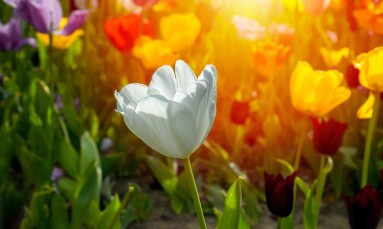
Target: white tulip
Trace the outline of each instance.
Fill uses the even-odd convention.
[[[175,74],[171,66],[165,65],[156,70],[149,85],[149,86],[135,83],[129,84],[123,87],[120,92],[115,91],[115,96],[117,100],[117,111],[123,115],[125,123],[131,132],[132,132],[151,148],[165,156],[174,158],[185,159],[200,147],[203,142],[207,137],[212,127],[216,113],[216,68],[212,65],[207,65],[203,71],[197,79],[194,73],[189,66],[183,60],[177,60],[175,67]]]

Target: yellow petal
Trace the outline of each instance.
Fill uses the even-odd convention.
[[[367,119],[372,117],[373,112],[373,108],[375,100],[375,96],[374,93],[370,92],[370,94],[368,98],[364,104],[358,109],[357,113],[357,117],[361,119]]]
[[[343,58],[348,57],[350,52],[349,48],[344,48],[337,50],[322,48],[324,47],[320,48],[320,52],[324,60],[325,64],[329,67],[333,67],[337,66],[342,59]]]
[[[53,48],[60,49],[66,49],[70,47],[76,40],[79,37],[83,35],[83,33],[84,33],[82,29],[79,29],[67,36],[55,35],[53,35],[52,40],[52,44]],[[36,32],[36,35],[39,40],[46,46],[49,46],[49,35],[47,34]]]
[[[378,47],[367,53],[362,54],[358,56],[354,64],[360,70],[359,79],[362,86],[369,89],[373,91],[383,91],[383,70],[382,66],[383,60],[383,47]]]
[[[322,116],[326,114],[350,98],[351,94],[351,90],[345,87],[337,87],[333,92],[331,96],[331,98],[325,106],[324,108],[319,111],[318,111],[317,115]]]

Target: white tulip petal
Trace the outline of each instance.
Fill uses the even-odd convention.
[[[213,65],[207,65],[204,70],[199,77],[197,81],[204,80],[209,81],[208,91],[207,95],[204,97],[199,110],[198,109],[197,128],[197,136],[199,136],[198,142],[202,145],[202,142],[207,136],[211,129],[213,125],[216,113],[216,71]]]
[[[216,69],[211,65],[207,65],[197,80],[195,74],[185,62],[180,60],[176,62],[175,73],[170,66],[163,66],[156,71],[148,87],[141,84],[130,84],[122,88],[120,92],[115,92],[115,96],[117,101],[117,106],[116,110],[123,115],[126,126],[145,143],[154,150],[168,157],[184,159],[194,152],[201,145],[208,135],[212,127],[216,113]]]
[[[146,85],[135,83],[131,83],[133,84],[129,84],[123,87],[120,92],[121,95],[124,99],[124,103],[127,104],[131,104],[134,106],[136,106],[141,99],[148,94],[148,88]]]
[[[120,95],[119,91],[118,93],[116,90],[114,94],[117,101],[117,106],[116,111],[124,115],[124,109],[123,111],[124,102],[124,98]]]
[[[133,120],[133,132],[145,143],[153,149],[158,152],[168,157],[179,158],[183,158],[184,149],[182,147],[177,138],[175,138],[169,123],[170,121],[167,117],[166,111],[168,106],[168,99],[161,95],[157,94],[153,94],[145,97],[141,100],[137,106],[134,111]]]
[[[189,85],[196,81],[197,79],[194,73],[188,64],[181,60],[177,60],[175,65],[176,77],[178,85],[178,87],[182,88],[186,88]]]
[[[128,128],[133,134],[137,135],[134,130],[133,125],[134,108],[133,106],[129,104],[127,106],[125,103],[124,108],[124,116],[123,114],[124,122],[125,124]]]
[[[185,147],[186,152],[190,153],[194,152],[196,145],[196,141],[198,138],[197,134],[198,132],[196,123],[198,111],[200,107],[202,99],[205,97],[207,90],[208,85],[207,81],[196,81],[184,89],[180,88],[177,92],[173,99],[174,100],[169,101],[169,105],[167,111],[167,115],[170,121],[169,124],[171,125],[172,129],[178,137],[181,142]]]
[[[155,71],[153,75],[152,79],[149,85],[148,94],[159,94],[164,96],[168,99],[174,98],[173,97],[176,92],[177,88],[177,83],[175,77],[174,71],[173,70],[170,66],[166,65],[164,65]]]
[[[204,104],[202,107],[205,109],[200,110],[198,115],[199,119],[197,119],[197,126],[200,126],[200,124],[202,120],[205,116],[207,110],[209,106],[210,101],[214,100],[215,102],[216,100],[216,71],[213,65],[207,65],[201,74],[198,79],[198,81],[202,80],[206,80],[208,83],[208,93],[205,98],[204,100]]]

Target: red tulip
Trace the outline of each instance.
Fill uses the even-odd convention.
[[[243,125],[245,124],[246,120],[249,116],[250,112],[250,107],[249,102],[245,101],[242,101],[234,100],[232,105],[231,110],[230,116],[231,120],[234,124]]]
[[[318,153],[331,156],[336,154],[341,144],[344,133],[346,130],[349,124],[338,122],[333,119],[326,121],[322,120],[321,123],[317,118],[313,118],[312,122],[313,128],[313,137],[314,147]]]
[[[356,67],[352,64],[350,64],[347,68],[346,72],[345,76],[346,74],[347,85],[348,83],[349,88],[355,88],[359,86],[360,85],[359,78],[359,69],[355,68]]]
[[[109,20],[104,23],[104,30],[111,43],[118,49],[122,52],[128,51],[129,53],[133,47],[137,39],[141,35],[145,35],[153,37],[155,33],[153,23],[150,21],[144,20],[140,15],[134,14],[130,14],[120,18],[113,18]]]

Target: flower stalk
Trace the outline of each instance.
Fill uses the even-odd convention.
[[[371,156],[371,151],[374,133],[375,132],[379,114],[380,103],[380,99],[379,98],[380,94],[379,92],[375,92],[375,99],[372,116],[370,120],[369,121],[366,139],[365,145],[365,149],[363,161],[362,173],[361,188],[362,188],[367,184],[368,178],[368,169]]]
[[[190,163],[190,159],[188,156],[187,158],[183,160],[186,173],[192,196],[194,204],[198,219],[199,223],[201,229],[207,229],[206,223],[204,217],[202,208],[199,197],[198,192],[193,173],[192,168]]]

